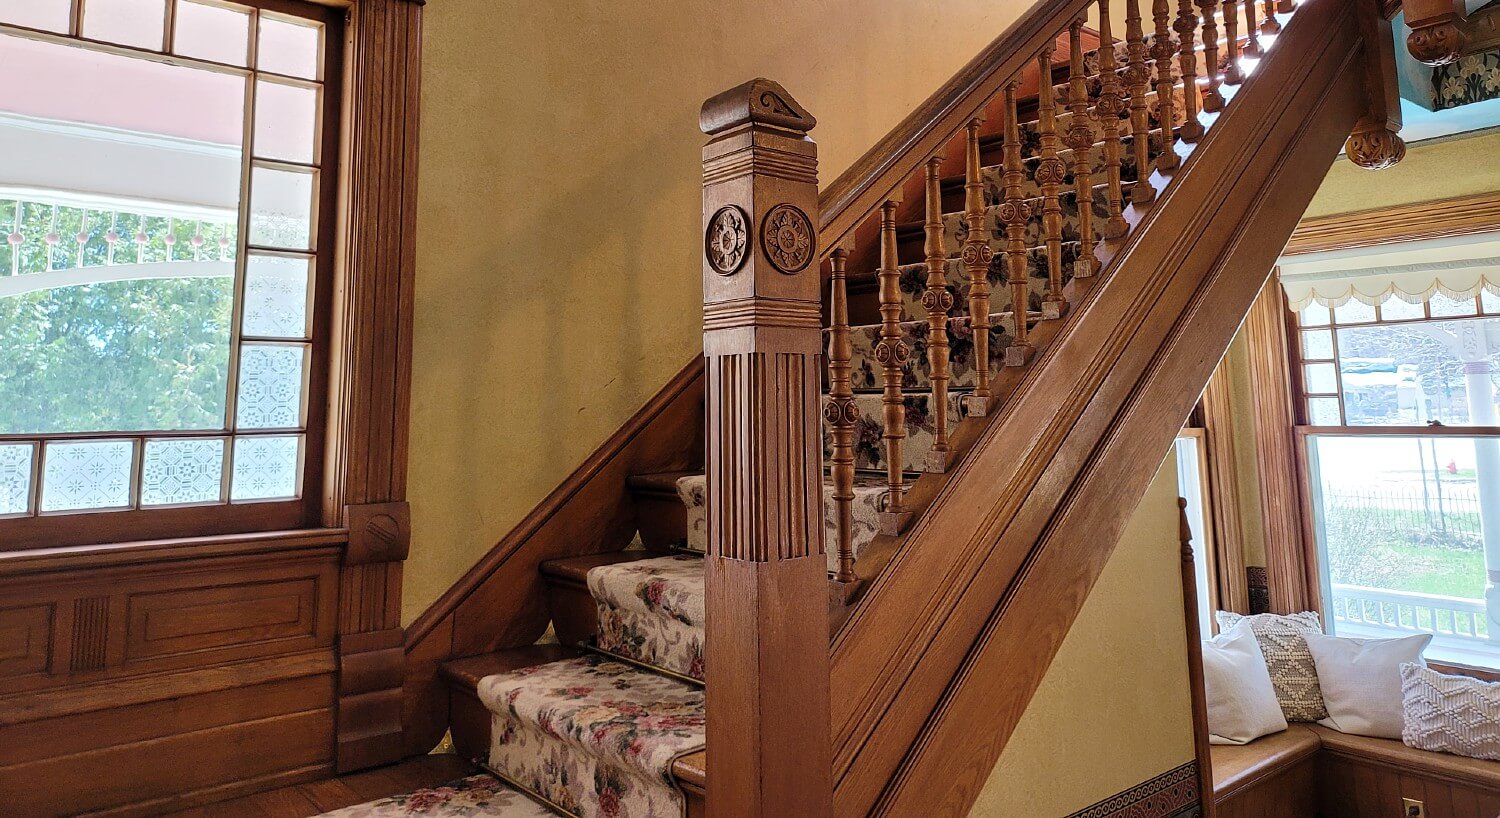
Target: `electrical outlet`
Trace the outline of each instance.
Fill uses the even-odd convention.
[[[1425,818],[1425,807],[1424,802],[1418,800],[1407,798],[1403,798],[1403,815],[1406,818]]]

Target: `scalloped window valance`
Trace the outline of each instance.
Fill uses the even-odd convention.
[[[1342,306],[1352,299],[1374,306],[1394,297],[1413,304],[1423,303],[1438,292],[1452,299],[1472,298],[1485,291],[1500,298],[1500,233],[1488,233],[1456,238],[1447,238],[1352,250],[1307,254],[1281,260],[1279,277],[1291,309],[1298,311],[1315,302],[1331,307]]]

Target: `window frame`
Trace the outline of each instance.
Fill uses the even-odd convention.
[[[249,108],[258,76],[282,80],[283,74],[256,71],[248,54],[246,67],[171,53],[177,0],[167,0],[162,48],[127,47],[83,35],[83,0],[70,0],[70,26],[66,34],[0,22],[0,32],[30,39],[246,77],[248,85],[239,226],[237,266],[231,330],[230,385],[222,429],[205,430],[61,433],[0,435],[0,443],[33,442],[31,497],[28,515],[0,517],[0,553],[111,543],[145,542],[310,529],[329,522],[327,476],[328,442],[340,408],[331,402],[336,331],[334,317],[338,294],[347,284],[345,183],[350,115],[345,93],[348,8],[315,0],[230,0],[221,4],[317,22],[323,26],[321,97],[318,112],[321,130],[313,164],[319,181],[314,202],[312,250],[299,255],[312,257],[312,298],[309,304],[308,360],[302,425],[294,429],[269,429],[248,434],[236,430],[234,374],[242,347],[243,269],[252,246],[248,234],[251,188],[248,169],[264,164],[276,166],[288,163],[256,160],[249,138],[255,124]],[[141,507],[141,468],[146,439],[211,438],[224,440],[227,455],[238,438],[302,435],[298,498],[242,501],[224,498],[203,504]],[[43,512],[41,505],[43,450],[48,441],[133,440],[131,507]],[[252,45],[256,14],[249,21]],[[306,83],[304,78],[284,77],[291,82]]]

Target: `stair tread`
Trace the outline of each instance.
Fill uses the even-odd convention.
[[[638,490],[655,490],[675,493],[678,480],[682,477],[701,472],[687,471],[670,471],[666,472],[633,474],[627,478],[627,487]]]
[[[642,550],[624,550],[544,561],[540,565],[540,570],[544,576],[573,581],[581,585],[586,583],[588,573],[592,568],[653,559],[664,556],[661,552]],[[676,493],[675,479],[668,489]]]
[[[537,644],[452,660],[442,663],[439,667],[440,674],[450,682],[470,690],[476,690],[479,680],[487,676],[578,656],[580,651],[572,647],[553,644]]]

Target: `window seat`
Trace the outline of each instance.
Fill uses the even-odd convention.
[[[1211,746],[1215,801],[1220,818],[1255,816],[1294,818],[1373,818],[1403,815],[1402,798],[1424,801],[1426,818],[1494,818],[1500,814],[1500,762],[1478,760],[1410,748],[1399,741],[1349,735],[1316,725],[1294,724],[1287,730],[1242,746]]]

